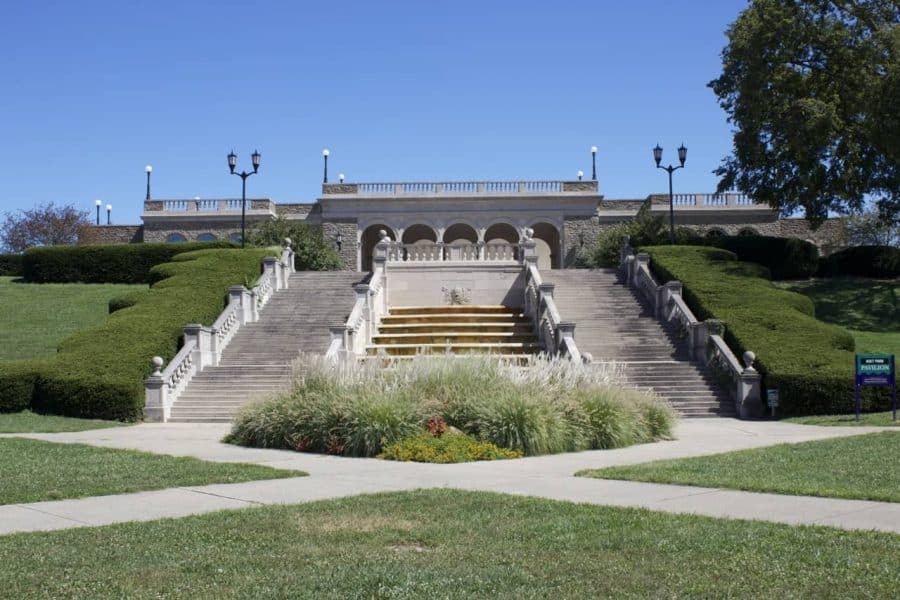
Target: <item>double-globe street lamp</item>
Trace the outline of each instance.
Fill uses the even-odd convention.
[[[241,231],[241,247],[245,248],[245,228],[246,206],[246,181],[248,177],[257,173],[260,165],[261,154],[256,151],[251,155],[253,170],[252,172],[243,171],[239,173],[235,172],[237,157],[233,150],[227,155],[228,164],[231,174],[241,177],[242,181],[242,200]]]
[[[678,169],[683,168],[686,160],[687,148],[682,144],[677,150],[680,166],[674,166],[670,165],[666,167],[661,166],[663,149],[657,144],[653,151],[653,155],[657,168],[668,172],[669,185],[670,223],[670,243],[675,244],[674,209],[674,204],[672,174]]]

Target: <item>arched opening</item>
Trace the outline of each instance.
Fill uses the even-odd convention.
[[[420,245],[437,243],[437,235],[434,229],[428,225],[420,224],[415,224],[406,228],[403,233],[402,240],[402,244],[415,244]]]
[[[478,240],[478,235],[474,228],[467,224],[461,223],[450,225],[444,232],[443,239],[446,246],[446,255],[449,260],[472,260],[477,257],[476,245]]]
[[[361,261],[360,268],[364,271],[372,270],[375,245],[380,241],[380,231],[385,231],[391,240],[396,240],[396,236],[393,230],[389,227],[383,224],[374,224],[366,228],[363,232],[361,238]]]
[[[230,241],[236,244],[240,244],[241,242],[241,233],[239,232],[234,232],[229,235],[229,237]]]
[[[725,235],[725,233],[722,229],[718,228],[710,228],[705,234],[705,238],[715,238],[720,237]]]
[[[217,237],[212,233],[202,233],[197,236],[197,241],[205,242],[212,241],[216,241]]]
[[[484,239],[486,243],[491,244],[503,243],[516,244],[520,241],[520,235],[516,228],[506,223],[498,223],[488,227],[485,233]]]
[[[166,243],[179,243],[186,242],[187,238],[183,235],[179,233],[171,233],[166,238]]]
[[[534,232],[533,237],[536,243],[536,251],[538,259],[538,269],[545,269],[560,268],[559,256],[560,238],[559,233],[556,227],[548,223],[541,222],[536,223],[531,226]]]
[[[758,236],[759,234],[755,229],[748,227],[744,227],[738,231],[737,236]]]

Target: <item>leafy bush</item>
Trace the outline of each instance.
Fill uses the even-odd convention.
[[[487,358],[418,358],[386,370],[374,364],[334,367],[320,359],[302,359],[297,368],[302,375],[290,391],[249,405],[240,412],[226,441],[249,446],[281,448],[355,456],[375,456],[391,445],[429,430],[434,435],[448,424],[479,441],[531,455],[617,446],[669,437],[675,416],[670,407],[658,398],[633,390],[610,386],[611,372],[595,367],[591,368],[558,359],[539,360],[526,370]],[[594,430],[608,426],[602,415],[589,415],[589,404],[597,395],[619,408],[618,418],[628,421],[629,436],[611,439]]]
[[[0,276],[21,276],[23,273],[23,255],[19,254],[0,254]]]
[[[308,270],[320,271],[329,270],[336,270],[342,268],[342,262],[330,241],[326,239],[320,226],[310,224],[300,221],[290,220],[280,216],[275,219],[264,221],[260,223],[247,233],[247,244],[260,247],[275,246],[280,246],[285,238],[291,238],[295,256],[295,269],[299,271]]]
[[[720,236],[707,239],[707,244],[733,252],[739,260],[760,264],[768,268],[773,279],[796,279],[807,278],[815,274],[818,268],[818,248],[813,244],[801,239],[751,235],[753,236]]]
[[[847,248],[822,259],[819,266],[819,275],[825,277],[848,276],[856,276],[887,279],[900,277],[900,248],[885,246],[856,246]]]
[[[385,447],[377,458],[392,460],[447,464],[474,461],[519,458],[523,456],[522,452],[500,448],[491,443],[479,441],[468,435],[457,432],[449,432],[439,437],[427,432],[412,437],[406,438]]]
[[[737,355],[751,349],[757,356],[755,367],[762,373],[765,387],[779,389],[780,411],[783,415],[836,414],[847,411],[853,404],[853,337],[843,328],[816,320],[811,300],[805,296],[777,288],[769,281],[759,276],[762,271],[753,264],[738,262],[735,255],[724,250],[699,247],[660,246],[645,249],[652,254],[651,268],[661,282],[677,279],[684,284],[683,297],[698,319],[717,318],[725,322],[725,339]],[[866,393],[864,406],[867,410],[887,407],[888,395],[872,390]]]
[[[176,244],[158,243],[70,246],[51,246],[30,248],[24,253],[22,273],[26,281],[36,283],[151,283],[150,274],[152,267],[172,260],[176,255],[194,250],[232,247],[231,242],[220,241],[216,242],[196,242]]]
[[[34,397],[35,383],[39,366],[39,362],[27,362],[0,363],[0,413],[9,412],[18,412],[30,407]]]

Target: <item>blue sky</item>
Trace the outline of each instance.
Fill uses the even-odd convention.
[[[248,168],[253,149],[263,153],[260,174],[248,180],[248,194],[288,202],[314,201],[321,187],[322,147],[331,148],[330,175],[344,172],[350,181],[573,178],[578,168],[590,175],[590,145],[597,145],[600,191],[610,198],[642,197],[667,188],[665,173],[655,170],[649,149],[658,142],[666,149],[665,161],[675,162],[675,148],[683,141],[689,148],[687,168],[676,173],[676,191],[711,191],[717,183],[712,171],[731,147],[728,123],[706,83],[718,75],[725,30],[747,3],[743,1],[545,2],[246,2],[219,1],[2,2],[0,77],[5,86],[0,98],[0,161],[3,171],[0,211],[22,208],[45,202],[72,203],[92,211],[95,198],[113,204],[113,222],[138,222],[145,190],[144,164],[152,164],[154,198],[237,197],[241,180],[227,175],[226,154],[234,147],[241,168]]]

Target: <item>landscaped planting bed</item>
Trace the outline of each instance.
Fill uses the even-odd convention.
[[[237,464],[202,461],[194,458],[159,455],[139,451],[102,448],[78,444],[64,444],[10,437],[0,439],[0,504],[22,503],[134,492],[146,490],[217,483],[230,483],[301,476],[305,473],[249,464]]]
[[[641,249],[651,253],[651,269],[661,283],[679,279],[684,285],[683,297],[699,320],[717,318],[725,322],[725,339],[738,355],[749,349],[757,355],[755,366],[761,373],[765,387],[780,389],[779,412],[783,416],[839,413],[851,410],[853,397],[854,338],[846,329],[816,320],[813,302],[805,296],[777,288],[767,277],[766,270],[754,264],[741,262],[729,251],[704,247],[680,246],[655,246]],[[890,397],[884,391],[869,388],[864,393],[864,411],[886,409]]]
[[[261,271],[261,260],[273,250],[261,249],[206,249],[179,254],[170,262],[150,268],[151,289],[137,295],[129,294],[129,301],[117,304],[116,309],[102,324],[74,333],[59,344],[58,353],[48,360],[0,364],[0,412],[16,412],[30,407],[40,412],[80,417],[127,420],[139,419],[142,415],[144,400],[143,380],[151,373],[150,359],[157,354],[168,360],[176,354],[184,325],[191,323],[212,324],[225,306],[228,288],[233,285],[255,280]]]
[[[580,473],[586,476],[610,479],[618,479],[787,494],[883,501],[900,502],[900,432],[887,431],[871,434],[737,451],[722,454],[615,467]]]
[[[587,505],[497,494],[434,490],[357,497],[292,506],[267,507],[150,522],[0,537],[0,589],[11,598],[438,598],[528,599],[533,598],[897,598],[897,557],[900,553],[900,535],[731,520]]]
[[[611,385],[609,372],[559,359],[538,360],[524,368],[489,358],[420,357],[385,369],[374,363],[337,366],[310,358],[301,359],[297,369],[300,374],[292,390],[246,407],[237,417],[227,441],[244,445],[353,456],[375,456],[388,448],[386,457],[428,460],[432,450],[422,448],[414,452],[398,452],[391,445],[418,439],[425,433],[440,435],[435,429],[452,428],[448,434],[466,434],[476,441],[529,455],[618,447],[670,438],[676,413],[662,400],[646,393]],[[466,452],[449,451],[450,456],[466,456]],[[488,453],[480,458],[504,458]]]

